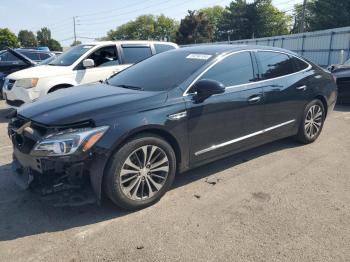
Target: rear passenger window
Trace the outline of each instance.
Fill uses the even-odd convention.
[[[143,60],[152,56],[151,48],[149,47],[142,47],[132,46],[134,47],[128,46],[123,46],[124,62],[126,64],[132,64],[137,63]]]
[[[202,76],[201,79],[209,79],[218,81],[222,83],[227,87],[249,83],[255,81],[254,74],[250,52],[241,52],[243,53],[238,53],[230,56],[226,58],[222,61],[217,64]]]
[[[174,49],[175,49],[175,47],[167,44],[154,44],[155,50],[157,54],[160,53]]]
[[[294,73],[294,69],[292,60],[288,55],[280,53],[274,52],[261,52],[261,51],[257,53],[257,54],[261,67],[261,75],[262,79],[269,79],[278,77],[289,74]]]
[[[44,60],[50,57],[50,55],[46,53],[41,53],[39,54],[40,56],[40,60]]]
[[[292,58],[294,65],[295,72],[297,72],[305,69],[308,68],[309,64],[308,64],[300,59],[296,58],[297,57],[292,57]]]
[[[34,61],[40,61],[39,54],[36,52],[34,52],[22,51],[21,54],[25,55],[25,56]]]

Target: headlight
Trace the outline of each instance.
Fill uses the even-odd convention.
[[[92,128],[62,132],[52,135],[46,137],[40,141],[38,141],[34,148],[31,152],[31,155],[36,156],[61,156],[70,155],[78,151],[83,152],[87,151],[98,141],[99,141],[104,134],[108,129],[107,125],[102,127]]]
[[[29,88],[37,87],[36,86],[37,84],[39,79],[37,78],[28,78],[26,79],[22,79],[16,80],[16,86],[28,89]]]

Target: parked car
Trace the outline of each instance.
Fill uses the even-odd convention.
[[[116,42],[108,41],[106,42],[97,42],[75,46],[46,65],[39,68],[32,68],[9,75],[6,79],[4,87],[4,96],[6,96],[7,104],[12,107],[18,107],[25,103],[28,103],[49,93],[65,88],[87,83],[102,81],[135,63],[145,59],[155,54],[179,47],[175,44],[166,42],[140,41],[124,41]]]
[[[289,51],[272,47],[217,45],[183,48],[157,55],[141,62],[119,73],[104,83],[80,86],[54,93],[20,108],[9,124],[9,132],[14,148],[14,167],[16,180],[27,186],[32,183],[33,187],[52,187],[57,191],[83,184],[84,178],[90,181],[96,195],[101,198],[103,191],[118,206],[129,209],[139,209],[153,204],[161,198],[171,186],[176,174],[229,155],[279,139],[292,136],[306,144],[314,142],[321,133],[326,117],[333,108],[337,97],[336,85],[331,75],[312,63]]]
[[[350,59],[343,64],[341,65],[332,65],[328,68],[336,79],[337,84],[338,88],[338,102],[341,103],[350,103]]]
[[[6,76],[12,73],[26,68],[31,67],[42,61],[56,55],[50,52],[31,49],[14,49],[8,48],[7,50],[3,50],[0,54],[0,96],[2,96],[2,90],[5,79]]]

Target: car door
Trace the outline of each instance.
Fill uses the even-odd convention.
[[[118,67],[120,64],[120,59],[118,54],[116,44],[110,45],[99,48],[95,50],[88,56],[84,59],[91,59],[95,62],[95,66],[90,68],[84,68],[82,60],[77,67],[76,80],[77,84],[91,83],[105,80],[118,71]]]
[[[263,128],[262,112],[263,100],[263,92],[259,84],[255,83],[256,77],[256,73],[254,69],[252,57],[250,52],[246,51],[233,54],[226,57],[213,66],[201,76],[198,80],[205,79],[217,80],[226,86],[225,93],[212,96],[202,102],[196,102],[195,97],[195,90],[190,89],[189,94],[185,97],[186,101],[188,117],[188,127],[191,161],[194,162],[200,162],[219,155],[241,150],[255,143],[259,138],[259,134]]]
[[[264,94],[264,128],[269,130],[274,128],[275,132],[270,132],[271,136],[275,136],[276,132],[280,134],[291,132],[295,126],[302,113],[307,102],[307,95],[308,91],[307,86],[308,76],[313,75],[306,70],[309,66],[306,62],[298,68],[293,60],[294,60],[294,56],[285,53],[273,51],[258,51],[254,53],[256,55],[259,67],[261,84]]]

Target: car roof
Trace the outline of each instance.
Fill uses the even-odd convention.
[[[276,47],[267,46],[253,45],[240,45],[220,44],[204,44],[206,45],[186,46],[172,52],[179,52],[184,51],[188,52],[201,53],[212,55],[219,55],[223,54],[230,53],[247,50],[264,50],[277,51],[287,53],[298,56],[300,56],[291,51],[284,49]]]
[[[118,43],[121,44],[157,44],[161,44],[175,46],[177,47],[178,45],[174,43],[170,42],[159,41],[155,41],[137,40],[118,40],[114,41],[98,41],[81,44],[84,45],[105,45]]]
[[[18,51],[20,51],[18,52],[25,51],[30,52],[45,53],[53,53],[50,51],[45,50],[41,50],[26,48],[17,48],[13,50]]]

